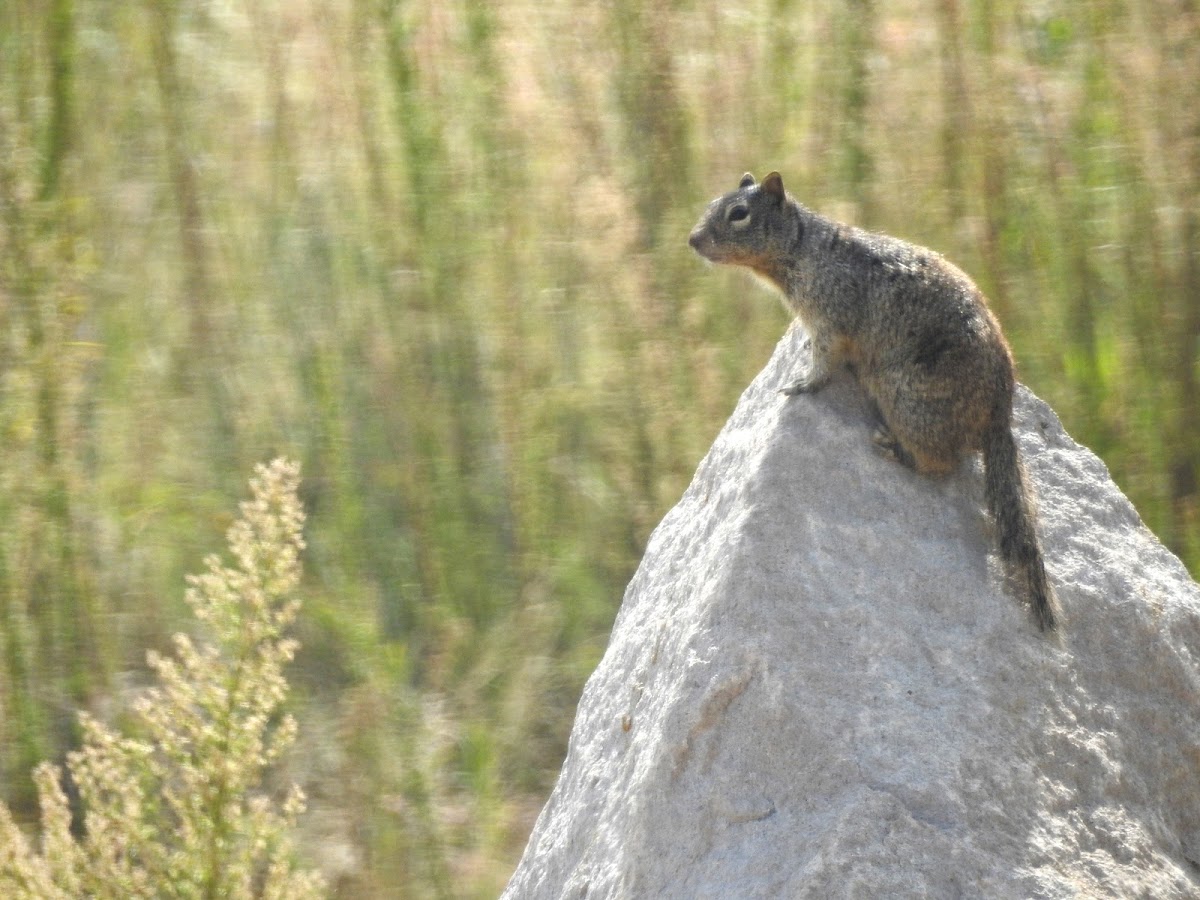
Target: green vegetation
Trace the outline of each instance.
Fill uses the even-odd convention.
[[[1152,528],[1200,573],[1200,15],[1190,3],[980,0],[527,3],[503,0],[10,0],[0,4],[0,688],[0,793],[24,826],[39,816],[33,768],[84,744],[78,711],[116,727],[128,687],[147,680],[146,650],[164,651],[189,618],[175,585],[229,522],[225,511],[253,463],[282,453],[303,462],[308,551],[293,682],[299,733],[278,774],[305,787],[310,809],[300,820],[300,852],[342,897],[493,897],[506,880],[561,760],[574,706],[650,530],[681,493],[704,451],[787,323],[777,303],[737,275],[703,268],[684,242],[705,201],[733,186],[743,171],[781,170],[795,195],[817,209],[935,247],[975,275],[1013,341],[1023,380],[1053,404],[1074,436],[1098,451]]]
[[[320,878],[294,870],[290,832],[304,806],[303,792],[294,785],[279,810],[262,790],[264,771],[295,741],[296,721],[289,715],[277,716],[288,687],[281,669],[295,655],[296,643],[282,634],[294,620],[300,604],[292,596],[300,583],[303,515],[297,496],[297,468],[279,459],[260,469],[251,484],[253,495],[226,536],[238,568],[229,568],[210,557],[205,575],[192,578],[187,600],[196,618],[211,631],[212,641],[196,644],[185,633],[175,635],[175,659],[149,653],[147,662],[159,681],[133,703],[144,738],[122,736],[86,714],[81,715],[84,747],[67,755],[71,781],[81,800],[81,839],[72,835],[72,812],[58,768],[45,762],[35,772],[41,807],[41,851],[35,852],[13,821],[7,808],[0,803],[0,890],[11,900],[90,897],[129,900],[136,898],[274,898],[292,900],[321,896]]]

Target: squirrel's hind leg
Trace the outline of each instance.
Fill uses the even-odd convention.
[[[913,456],[899,441],[886,423],[880,422],[872,435],[872,442],[883,457],[902,464],[909,468],[916,469],[916,462]]]
[[[911,449],[901,442],[886,423],[881,421],[872,435],[872,442],[883,456],[925,475],[946,475],[953,471],[957,464],[957,458],[947,458],[943,455],[938,455],[922,452],[920,448]]]
[[[899,391],[890,383],[881,386],[873,381],[864,384],[873,403],[879,424],[871,439],[885,457],[895,460],[924,475],[939,476],[949,474],[957,468],[965,448],[960,426],[961,416],[956,397],[942,398],[934,390]]]

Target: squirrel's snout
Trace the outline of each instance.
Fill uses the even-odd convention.
[[[706,242],[705,237],[705,230],[702,226],[698,226],[689,234],[688,243],[691,248],[703,256],[705,255],[702,249]]]
[[[720,262],[718,255],[718,245],[711,234],[702,223],[695,228],[688,237],[688,245],[703,259],[709,262]]]

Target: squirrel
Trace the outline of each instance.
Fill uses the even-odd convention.
[[[689,237],[690,247],[711,262],[745,267],[783,295],[786,307],[806,325],[811,341],[811,363],[804,375],[779,390],[788,397],[816,391],[829,380],[836,366],[847,365],[872,401],[879,421],[872,440],[883,454],[925,475],[943,475],[955,470],[964,454],[983,451],[986,501],[995,522],[1001,558],[1025,590],[1036,623],[1044,633],[1057,629],[1058,604],[1047,580],[1031,494],[1011,428],[1015,374],[1011,351],[981,292],[966,274],[935,252],[886,235],[872,233],[824,218],[786,194],[780,174],[772,171],[760,184],[747,172],[736,190],[712,201]]]

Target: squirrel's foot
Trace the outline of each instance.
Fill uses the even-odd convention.
[[[801,377],[779,388],[778,393],[788,396],[794,396],[802,394],[814,392],[824,385],[827,379],[815,379],[811,377]]]
[[[896,438],[886,424],[879,424],[872,436],[872,441],[883,457],[911,468],[915,468],[915,462],[913,457]]]

